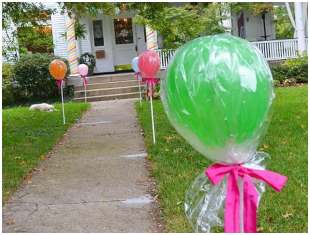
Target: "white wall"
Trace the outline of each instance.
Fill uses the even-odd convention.
[[[54,52],[55,55],[58,56],[65,58],[67,58],[68,55],[67,50],[67,41],[65,37],[65,36],[62,35],[66,32],[66,28],[65,15],[60,14],[60,9],[57,4],[58,3],[48,3],[49,5],[54,4],[53,6],[58,8],[58,9],[57,13],[53,14],[51,17],[52,32],[53,36]]]
[[[249,41],[261,41],[266,40],[262,36],[264,35],[263,20],[261,15],[257,16],[252,16],[249,12],[245,11],[244,14],[244,19],[245,31],[246,39]],[[276,39],[275,36],[275,31],[273,17],[271,13],[267,13],[265,17],[265,21],[266,29],[267,40],[272,40]],[[236,13],[232,13],[232,19],[231,17],[232,27],[232,34],[234,35],[238,35],[238,16]]]

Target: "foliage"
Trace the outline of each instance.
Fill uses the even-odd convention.
[[[17,59],[17,54],[15,53],[18,49],[17,39],[17,30],[14,29],[14,27],[26,27],[38,26],[44,24],[49,20],[50,16],[54,10],[49,9],[45,8],[42,3],[26,2],[2,2],[2,12],[3,42],[3,46],[2,50],[3,52],[3,56],[14,61],[18,60]],[[9,58],[11,54],[14,54],[13,58]]]
[[[49,72],[49,65],[52,60],[59,57],[55,57],[47,54],[34,53],[36,54],[28,54],[21,57],[14,67],[14,80],[17,85],[15,89],[20,90],[21,94],[23,100],[42,100],[49,99],[54,97],[58,97],[59,93],[57,86],[55,84],[55,80],[51,76]],[[69,68],[68,63],[65,59],[68,69],[67,76],[69,73]]]
[[[282,6],[277,6],[279,7],[274,8],[275,16],[276,39],[284,39],[293,38],[294,36],[294,29],[290,21],[286,8]]]
[[[13,65],[5,63],[2,66],[2,105],[4,106],[14,102],[13,83],[13,78],[12,80],[13,72]]]
[[[19,27],[28,25],[29,26],[36,26],[40,25],[40,22],[49,20],[51,14],[52,14],[53,10],[49,9],[46,9],[42,3],[19,2],[3,2],[2,5],[2,20],[3,28],[6,28],[10,26],[10,22],[12,22]]]
[[[81,16],[82,17],[88,16],[95,17],[99,14],[102,13],[109,15],[114,15],[115,11],[116,3],[102,2],[64,2],[60,4],[63,13],[65,11],[70,15],[68,16],[73,17],[78,20]]]
[[[224,7],[220,3],[198,4],[195,5],[191,4],[186,4],[179,6],[168,5],[165,3],[154,3],[150,4],[144,3],[136,3],[135,7],[137,14],[135,17],[134,22],[140,24],[148,25],[155,30],[157,30],[163,38],[164,47],[169,48],[176,48],[193,39],[202,35],[210,35],[224,32],[224,27],[219,23],[223,18],[220,13],[220,9]]]
[[[21,107],[6,109],[3,110],[3,146],[3,160],[3,180],[2,184],[3,194],[3,201],[7,201],[9,197],[16,189],[30,171],[38,165],[39,161],[45,159],[46,154],[50,151],[72,124],[81,117],[82,113],[89,108],[89,104],[81,103],[65,103],[66,121],[66,125],[63,125],[61,115],[61,104],[55,104],[56,111],[50,112],[31,111],[26,107]]]
[[[298,87],[280,88],[275,89],[276,97],[273,106],[274,110],[273,115],[268,131],[259,148],[260,151],[265,151],[271,155],[266,167],[289,177],[288,183],[279,194],[266,185],[266,191],[260,201],[258,227],[261,232],[307,232],[308,226],[307,210],[308,194],[308,182],[307,175],[308,165],[307,116],[308,112],[307,105],[307,86]],[[204,171],[212,162],[208,160],[191,147],[175,130],[170,124],[160,101],[154,101],[154,107],[156,131],[156,146],[152,142],[152,130],[148,102],[143,102],[142,108],[137,101],[136,106],[139,120],[144,131],[145,141],[147,147],[148,157],[151,162],[151,174],[155,179],[157,188],[156,192],[160,204],[166,232],[193,232],[184,214],[184,199],[186,191],[196,176]]]
[[[88,75],[92,75],[95,67],[96,65],[96,61],[95,56],[87,52],[87,53],[82,54],[80,58],[79,59],[79,64],[86,64],[88,67]]]
[[[164,47],[174,48],[178,47],[188,41],[201,35],[209,35],[224,32],[224,27],[219,23],[224,17],[219,14],[225,10],[225,5],[217,3],[196,3],[184,4],[177,7],[173,4],[164,2],[154,2],[150,3],[146,2],[126,3],[109,3],[103,2],[81,3],[65,2],[62,6],[63,10],[66,10],[70,15],[74,16],[77,20],[81,17],[86,16],[91,16],[93,17],[100,13],[104,12],[106,14],[114,16],[120,14],[124,11],[131,11],[135,12],[134,22],[139,24],[148,25],[159,32],[163,37]]]
[[[305,56],[301,56],[295,59],[290,59],[285,61],[285,62],[271,68],[274,80],[279,80],[282,84],[285,80],[290,79],[296,79],[297,83],[307,83],[308,81],[308,57],[306,54]]]
[[[231,3],[231,8],[232,12],[238,13],[242,11],[247,11],[256,16],[260,15],[267,12],[273,12],[273,4],[271,3],[255,2],[257,3],[249,2],[241,2],[237,3]]]
[[[86,26],[87,25],[83,24],[77,20],[76,20],[74,25],[75,35],[75,39],[85,39],[86,33],[87,33]],[[67,33],[68,32],[65,32],[61,34],[65,39],[66,41]]]
[[[44,53],[51,53],[53,49],[53,41],[51,27],[49,26],[37,26],[35,27],[20,27],[19,26],[17,35],[18,35],[19,52],[22,54],[25,52],[31,51],[33,53],[37,52]]]

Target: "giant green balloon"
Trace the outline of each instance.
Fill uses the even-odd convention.
[[[161,83],[161,95],[164,106],[169,119],[178,132],[199,151],[212,160],[229,163],[241,163],[246,161],[255,153],[259,140],[263,133],[268,119],[268,115],[274,96],[271,73],[269,67],[262,54],[246,40],[226,34],[214,35],[216,36],[201,37],[191,41],[178,49],[168,67],[166,78]]]

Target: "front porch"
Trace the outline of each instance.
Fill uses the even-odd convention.
[[[129,13],[116,17],[101,15],[97,16],[96,19],[85,18],[81,21],[85,25],[86,37],[77,41],[79,55],[88,52],[94,55],[96,59],[95,73],[100,73],[113,72],[131,63],[132,58],[136,57],[140,53],[146,49],[146,45],[144,31],[144,26],[133,24],[131,15]]]
[[[76,44],[77,56],[79,57],[85,53],[88,53],[95,56],[96,62],[94,73],[112,73],[116,71],[130,69],[131,60],[146,49],[146,39],[144,26],[133,24],[133,14],[129,12],[126,12],[114,17],[102,14],[98,15],[96,18],[86,17],[80,18],[80,25],[82,25],[83,37],[79,36],[76,40]],[[54,50],[55,54],[61,57],[68,58],[67,47],[68,43],[65,36],[66,32],[66,28],[64,26],[68,16],[58,13],[53,15],[52,16],[53,34],[55,47]]]

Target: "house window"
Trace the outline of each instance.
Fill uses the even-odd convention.
[[[94,41],[94,45],[97,46],[104,46],[103,28],[103,24],[102,20],[95,20],[94,22],[93,20],[93,25]]]
[[[114,19],[114,23],[115,39],[116,44],[128,44],[133,43],[133,34],[132,23],[132,19],[130,18],[117,18],[119,19]]]

